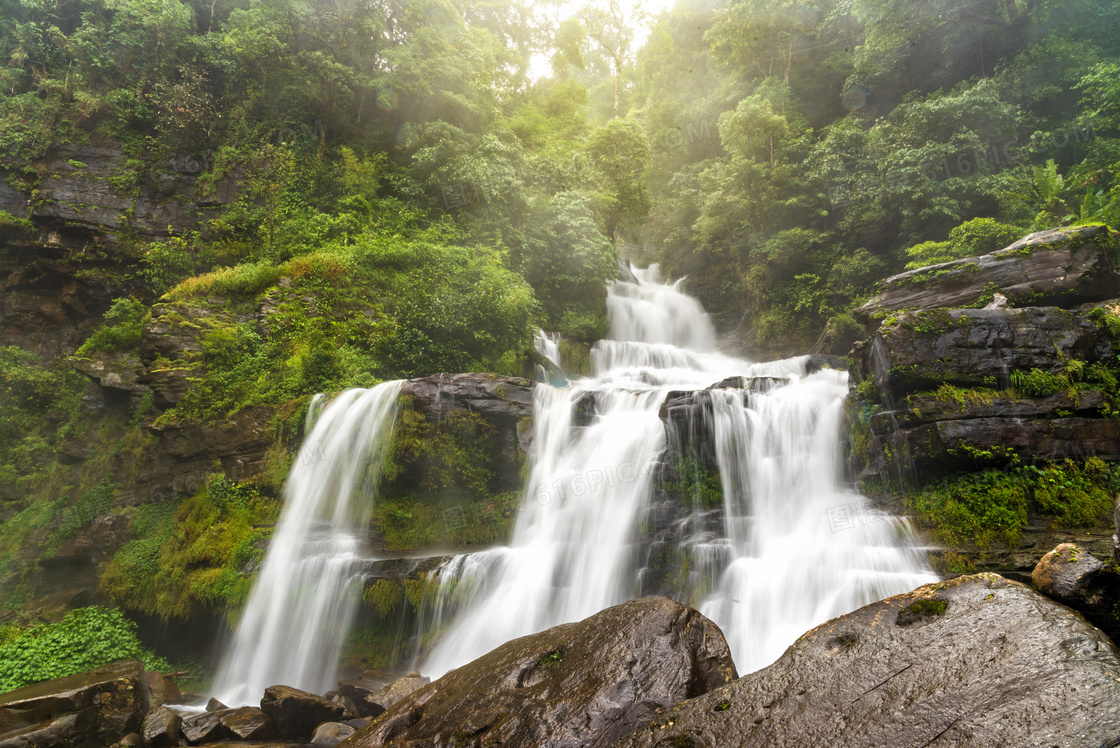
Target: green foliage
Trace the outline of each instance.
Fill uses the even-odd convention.
[[[52,545],[56,548],[73,537],[81,530],[88,526],[96,519],[109,513],[113,505],[116,486],[107,479],[103,479],[87,491],[72,505],[61,514],[59,524],[52,539]]]
[[[906,500],[921,525],[931,530],[936,539],[954,546],[970,543],[985,547],[997,542],[1014,546],[1027,522],[1031,511],[1039,512],[1057,526],[1065,528],[1092,527],[1108,523],[1116,493],[1120,486],[1120,470],[1094,457],[1080,463],[1069,459],[1061,463],[1015,467],[1003,472],[992,470],[960,476],[908,493]]]
[[[173,618],[185,619],[205,609],[225,609],[232,616],[236,616],[249,591],[252,579],[247,570],[263,556],[265,545],[279,512],[279,503],[250,487],[233,483],[219,475],[211,477],[199,492],[179,505],[167,504],[144,505],[137,513],[130,528],[132,538],[112,559],[101,578],[101,590],[121,606],[167,620]]]
[[[1010,544],[1015,543],[1027,521],[1030,498],[1030,482],[1021,475],[989,471],[958,478],[935,487],[930,487],[911,495],[908,500],[920,523],[930,528],[937,539],[954,546],[971,540],[984,547],[998,541]]]
[[[62,363],[57,361],[51,368],[44,367],[38,356],[14,346],[0,347],[0,480],[16,497],[40,484],[45,478],[62,441],[71,436],[79,436],[80,405],[85,378]]]
[[[398,607],[405,598],[403,585],[398,581],[383,579],[377,579],[364,590],[362,598],[364,602],[375,607],[381,620],[388,618],[391,612]]]
[[[1071,385],[1068,375],[1056,375],[1033,368],[1030,372],[1012,371],[1009,376],[1011,387],[1023,397],[1047,397],[1069,389]]]
[[[149,318],[148,308],[138,300],[127,298],[117,298],[112,304],[104,316],[106,323],[89,337],[78,350],[76,354],[80,356],[97,351],[108,353],[136,349],[140,343],[143,326]]]
[[[1024,235],[1024,231],[1016,227],[1000,223],[990,218],[977,218],[965,222],[950,231],[948,242],[925,242],[906,249],[906,254],[914,259],[906,265],[907,269],[916,269],[953,260],[987,254],[1006,247]]]
[[[673,465],[679,478],[675,481],[668,481],[663,486],[664,490],[679,495],[681,499],[704,509],[719,508],[723,503],[723,489],[721,477],[718,469],[708,461],[699,459],[691,455],[676,455]]]
[[[140,644],[135,633],[136,625],[124,617],[120,610],[91,606],[71,611],[58,623],[33,626],[25,629],[7,628],[0,639],[0,692],[6,692],[42,681],[78,674],[120,659],[140,659],[147,669],[166,672],[172,669],[166,661],[154,655]]]

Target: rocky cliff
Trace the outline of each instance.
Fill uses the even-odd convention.
[[[911,514],[945,549],[939,556],[944,572],[991,568],[1025,580],[1039,557],[1059,542],[1076,539],[1104,557],[1111,553],[1112,499],[1120,485],[1116,464],[1120,460],[1116,347],[1120,333],[1117,301],[1118,236],[1100,225],[1036,233],[997,253],[912,271],[881,282],[881,293],[856,312],[869,325],[870,337],[856,344],[851,354],[853,396],[849,409],[853,431],[853,471],[867,490],[896,511]]]

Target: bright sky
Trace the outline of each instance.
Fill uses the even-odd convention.
[[[664,11],[671,8],[675,0],[621,0],[621,5],[626,9],[628,17],[632,16],[633,9],[639,5],[651,17],[655,17]],[[537,13],[550,15],[557,20],[563,20],[576,14],[586,2],[564,2],[559,7],[539,7]],[[533,55],[530,70],[530,76],[534,80],[547,76],[551,74],[551,66],[547,55]],[[642,29],[635,39],[638,49],[644,42],[648,31]]]

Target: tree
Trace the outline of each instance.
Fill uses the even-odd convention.
[[[619,0],[594,0],[581,11],[581,16],[588,34],[603,52],[608,55],[612,63],[613,76],[614,118],[620,118],[620,85],[624,66],[632,59],[636,27],[646,22],[648,17],[642,8],[642,2],[635,2],[627,9]]]

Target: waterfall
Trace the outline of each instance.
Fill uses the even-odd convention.
[[[260,571],[214,685],[217,698],[229,706],[255,704],[268,686],[283,684],[320,694],[335,688],[337,660],[360,598],[364,561],[360,554],[361,536],[370,515],[384,450],[395,425],[401,381],[393,381],[368,390],[355,389],[344,392],[324,407],[321,395],[313,399],[307,415],[308,435],[289,475],[283,493],[284,507]]]
[[[721,536],[696,531],[681,539],[681,549],[703,572],[689,577],[695,596],[716,581],[700,608],[724,629],[741,673],[767,665],[808,628],[888,595],[904,592],[935,579],[912,544],[905,522],[864,511],[861,497],[841,486],[841,410],[846,391],[846,373],[829,370],[807,373],[807,357],[756,365],[718,353],[713,325],[699,303],[674,284],[662,284],[657,266],[634,270],[637,283],[618,281],[608,289],[609,338],[593,346],[591,376],[561,388],[537,386],[535,397],[535,438],[528,483],[510,546],[452,559],[438,578],[456,593],[437,596],[435,619],[450,622],[423,669],[434,677],[472,660],[508,640],[582,618],[642,593],[641,522],[648,515],[656,466],[667,445],[659,410],[670,391],[701,391],[729,377],[775,377],[765,392],[715,388],[707,393],[711,406],[703,424],[712,434],[724,495]]]
[[[561,335],[557,333],[550,333],[543,330],[539,330],[534,340],[534,349],[551,362],[559,369],[563,369],[561,358],[560,345]]]

